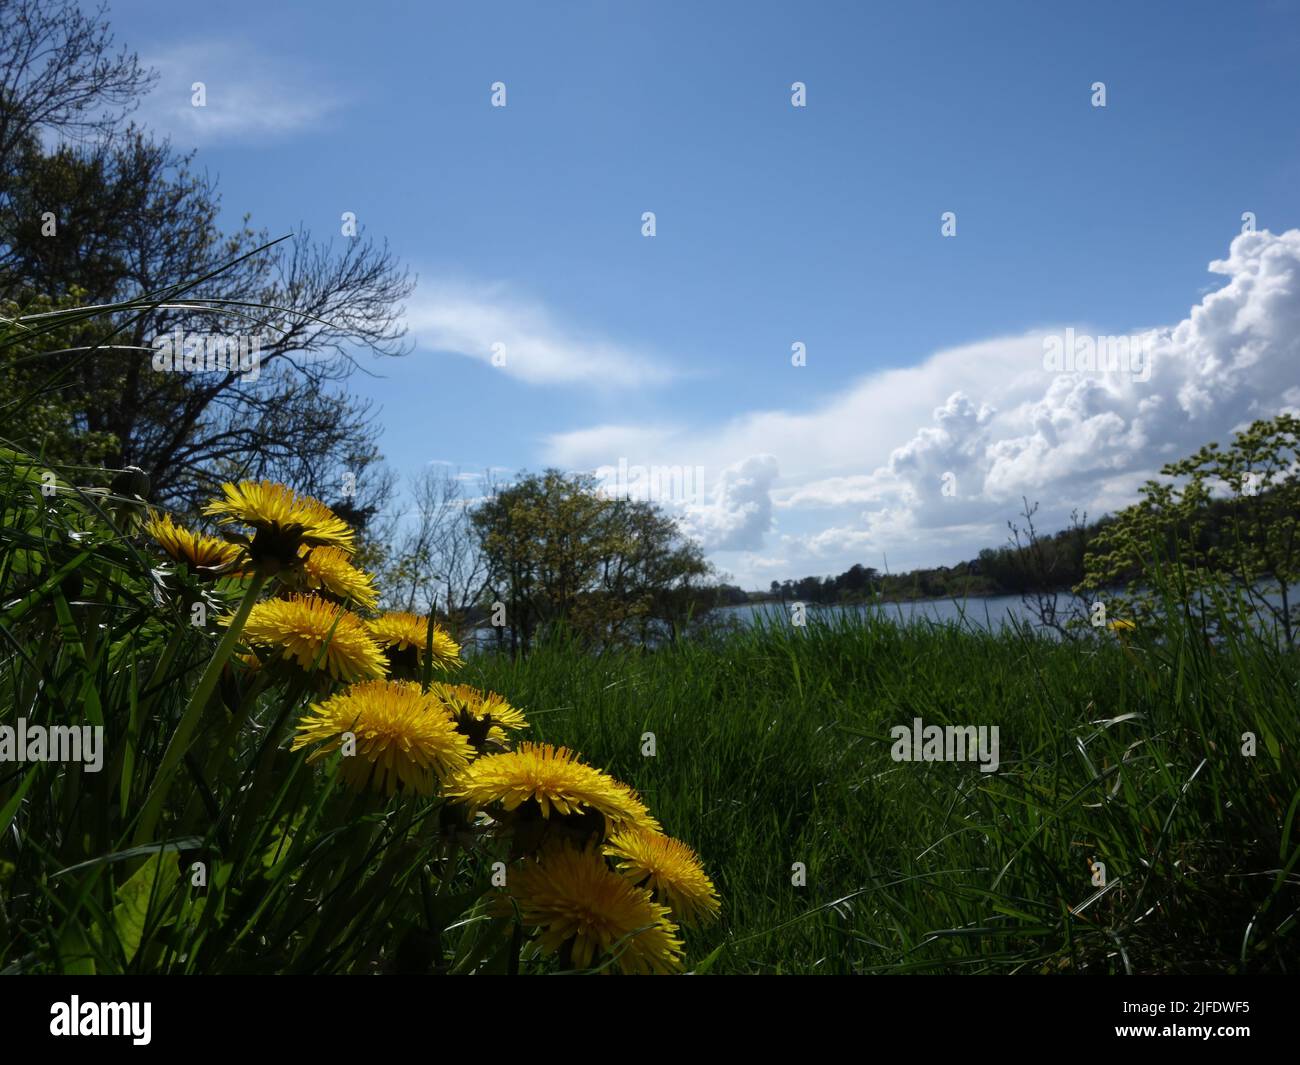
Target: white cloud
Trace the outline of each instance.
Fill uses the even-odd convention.
[[[875,473],[830,477],[808,481],[799,485],[774,491],[774,504],[780,509],[797,509],[830,508],[871,503],[881,499],[884,489],[881,479]]]
[[[549,440],[549,461],[573,467],[595,466],[635,447],[661,461],[722,470],[711,507],[700,510],[694,528],[718,549],[760,549],[773,515],[762,496],[774,502],[781,516],[783,552],[801,576],[800,554],[846,565],[872,551],[888,552],[912,565],[953,561],[1000,542],[1023,497],[1042,503],[1039,518],[1045,528],[1062,526],[1073,508],[1095,516],[1133,501],[1138,486],[1165,463],[1300,402],[1300,229],[1277,235],[1264,231],[1234,238],[1228,256],[1209,265],[1226,280],[1174,326],[1141,331],[1150,353],[1147,373],[1050,373],[1044,367],[1045,338],[1064,331],[1046,328],[938,352],[916,366],[863,377],[831,402],[810,411],[756,410],[716,427],[608,425],[555,436]],[[944,494],[945,473],[955,491]],[[1076,324],[1079,335],[1096,332]],[[738,571],[745,559],[730,560]]]
[[[819,560],[828,556],[836,557],[846,549],[850,549],[865,553],[877,550],[879,546],[874,531],[861,528],[836,526],[828,528],[807,536],[784,536],[783,541],[787,547],[796,546],[801,549],[799,553],[806,558],[810,556]]]
[[[180,44],[142,57],[144,64],[158,71],[158,83],[133,117],[142,125],[173,136],[182,147],[234,141],[266,141],[319,125],[344,103],[332,87],[338,80],[323,73],[315,73],[282,54],[271,54],[243,40],[228,39]],[[201,108],[192,104],[195,82],[204,84],[206,103]]]
[[[682,528],[708,551],[747,550],[759,548],[772,524],[771,486],[778,473],[777,461],[770,454],[750,457],[723,470],[716,480],[708,503],[689,503],[683,508]]]
[[[676,376],[673,370],[656,358],[606,339],[585,334],[560,322],[543,306],[514,297],[502,284],[475,286],[438,282],[421,284],[406,319],[417,345],[425,350],[450,352],[481,360],[501,372],[530,384],[572,384],[613,389],[662,384]]]

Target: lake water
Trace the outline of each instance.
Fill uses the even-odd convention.
[[[869,610],[878,611],[885,617],[905,624],[917,620],[927,620],[944,623],[963,623],[968,626],[992,631],[1013,623],[1027,623],[1038,628],[1039,620],[1019,595],[1003,595],[962,600],[942,599],[873,604],[857,604],[818,606],[806,604],[808,617],[847,613],[860,615]],[[790,615],[790,602],[743,603],[721,609],[718,616],[735,618],[743,624],[749,624],[762,614],[774,622],[788,622]],[[1063,624],[1075,603],[1069,592],[1058,594],[1057,607]],[[1290,590],[1290,603],[1300,603],[1300,584]],[[1273,592],[1264,596],[1271,604],[1280,605],[1280,594]]]
[[[1037,619],[1026,609],[1020,596],[1011,595],[969,599],[964,601],[944,600],[911,601],[870,606],[864,604],[806,605],[808,619],[835,614],[862,614],[871,609],[880,611],[884,617],[906,623],[916,619],[924,619],[942,622],[960,622],[964,616],[967,626],[992,630],[1014,621],[1037,624]],[[739,604],[717,609],[715,616],[724,623],[730,620],[748,626],[763,614],[773,623],[789,621],[791,603],[765,602]],[[483,647],[490,646],[495,638],[495,632],[486,626],[474,630],[468,643]],[[1069,595],[1061,595],[1057,606],[1063,610],[1068,606]]]
[[[883,617],[905,624],[914,621],[931,621],[941,623],[961,623],[972,628],[994,631],[1008,625],[1026,623],[1051,636],[1055,630],[1039,628],[1038,619],[1017,594],[959,600],[941,599],[872,604],[840,604],[821,606],[805,603],[808,619],[838,614],[861,615],[868,611],[879,611]],[[743,625],[751,624],[762,615],[774,623],[789,623],[791,602],[746,603],[720,608],[715,614],[722,621],[733,620]],[[485,627],[474,631],[467,643],[486,647],[495,642],[495,631]],[[1074,601],[1068,592],[1058,595],[1057,605],[1063,624]],[[1300,584],[1290,592],[1292,604],[1300,602]],[[1280,604],[1280,596],[1275,593],[1265,596],[1273,604]]]
[[[954,600],[950,599],[918,600],[874,605],[854,604],[818,606],[806,603],[808,617],[836,614],[861,614],[868,610],[880,611],[884,617],[906,623],[916,620],[931,620],[939,622],[961,622],[984,629],[996,629],[1012,622],[1037,623],[1037,619],[1025,606],[1019,595],[1008,595]],[[744,624],[750,623],[760,615],[766,615],[771,621],[789,621],[790,603],[767,602],[739,604],[721,609],[718,615],[732,617]],[[1069,595],[1062,595],[1058,601],[1058,609],[1065,609],[1069,604]]]

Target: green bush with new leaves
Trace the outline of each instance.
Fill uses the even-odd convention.
[[[1227,449],[1211,442],[1191,456],[1161,468],[1166,481],[1149,481],[1140,488],[1140,501],[1118,513],[1098,530],[1085,555],[1086,577],[1075,590],[1108,601],[1110,612],[1149,622],[1159,611],[1183,611],[1209,628],[1228,587],[1240,592],[1249,610],[1237,620],[1247,625],[1250,613],[1269,621],[1289,647],[1295,645],[1298,617],[1294,594],[1300,571],[1300,419],[1284,413],[1272,419],[1257,421],[1236,435]],[[1150,575],[1156,567],[1173,565],[1179,577],[1174,600],[1156,590]],[[1117,596],[1110,592],[1117,585],[1125,590]]]

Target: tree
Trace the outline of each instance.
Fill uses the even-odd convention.
[[[1290,647],[1295,644],[1297,619],[1291,591],[1300,576],[1300,420],[1285,413],[1270,420],[1259,420],[1237,435],[1227,450],[1212,442],[1188,458],[1164,466],[1160,473],[1170,481],[1149,481],[1140,489],[1141,501],[1118,513],[1097,535],[1086,556],[1086,574],[1078,590],[1098,594],[1122,583],[1127,591],[1113,600],[1120,608],[1143,620],[1160,609],[1150,578],[1156,566],[1175,564],[1186,609],[1208,620],[1216,591],[1229,586],[1244,596],[1259,616],[1273,619]]]
[[[100,5],[93,16],[86,16],[75,3],[40,0],[0,0],[0,178],[7,177],[16,148],[43,134],[65,139],[87,138],[112,132],[132,110],[157,77],[140,65],[137,55],[123,48],[115,52],[104,5]],[[7,182],[0,181],[1,200]]]
[[[875,569],[859,564],[855,564],[836,579],[836,585],[842,595],[855,599],[872,594],[875,579],[877,575]]]
[[[506,625],[497,629],[502,646],[508,632],[511,650],[527,653],[540,633],[562,623],[597,649],[626,643],[648,644],[675,635],[717,601],[702,581],[711,572],[698,546],[682,537],[675,521],[649,502],[607,498],[599,494],[595,477],[550,471],[524,476],[509,486],[495,486],[489,498],[473,511],[472,520],[485,559],[487,597],[505,606]]]
[[[111,434],[76,423],[82,404],[65,390],[41,390],[45,372],[40,363],[49,353],[106,342],[108,329],[101,320],[74,322],[30,336],[12,321],[19,309],[0,299],[0,398],[0,410],[4,423],[0,433],[0,442],[19,442],[48,467],[102,467],[117,450],[117,439]],[[74,296],[59,301],[41,297],[28,309],[35,313],[53,314],[78,302]],[[8,397],[36,394],[37,399],[20,405]]]
[[[4,187],[0,200],[0,299],[8,300],[6,317],[18,317],[46,297],[103,304],[186,288],[147,313],[105,315],[110,342],[44,351],[22,371],[27,391],[8,397],[14,407],[55,403],[69,410],[68,433],[113,442],[102,454],[106,465],[143,467],[159,500],[190,510],[225,477],[282,479],[362,519],[378,510],[391,482],[381,471],[371,409],[343,389],[361,354],[392,356],[405,353],[400,305],[412,282],[386,249],[362,238],[345,238],[341,246],[315,242],[305,230],[271,247],[265,231],[222,232],[216,224],[220,203],[214,184],[192,172],[193,155],[180,155],[134,127],[120,128],[120,121],[148,80],[130,55],[106,60],[109,39],[103,21],[84,20],[68,4],[46,17],[39,4],[4,4],[16,17],[0,22],[0,80]],[[260,345],[255,374],[210,363],[201,370],[157,366],[155,355],[178,335],[183,348],[243,341],[246,353]],[[49,134],[94,134],[92,142],[45,147]],[[28,360],[33,353],[8,346],[0,358]],[[58,55],[57,71],[43,60]]]
[[[393,549],[383,571],[383,584],[388,590],[388,605],[394,609],[430,614],[440,608],[459,626],[481,599],[485,578],[485,560],[470,517],[470,508],[460,476],[446,467],[428,466],[412,480],[409,509],[396,524]]]
[[[84,400],[73,422],[118,441],[109,465],[138,465],[151,475],[158,497],[185,508],[211,493],[217,474],[292,480],[301,489],[337,499],[346,473],[359,484],[376,448],[369,407],[337,387],[355,369],[354,349],[390,356],[404,353],[399,303],[411,286],[385,248],[350,239],[338,251],[312,243],[307,232],[257,255],[249,254],[266,242],[266,233],[221,234],[214,224],[219,202],[211,185],[190,175],[188,160],[132,131],[114,143],[33,158],[7,212],[0,212],[0,292],[18,301],[40,291],[62,297],[77,292],[96,304],[160,291],[193,277],[216,274],[155,311],[112,323],[120,329],[111,346],[86,359],[79,351],[54,354],[43,363],[51,387]],[[255,339],[260,351],[255,375],[231,369],[176,373],[175,362],[159,370],[153,358],[159,347],[178,335],[195,345],[210,337]],[[39,203],[63,219],[54,237],[43,237],[30,221]]]
[[[1088,539],[1087,516],[1072,510],[1069,527],[1052,536],[1040,534],[1034,520],[1040,504],[1030,504],[1022,497],[1022,526],[1014,521],[1008,521],[1009,545],[989,558],[981,551],[981,562],[987,564],[1006,586],[1019,592],[1025,609],[1041,627],[1051,629],[1064,637],[1073,637],[1088,615],[1087,602],[1075,592],[1064,606],[1060,601],[1065,587],[1081,578],[1084,571],[1083,559]]]

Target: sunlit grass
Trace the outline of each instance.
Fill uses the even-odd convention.
[[[706,936],[716,972],[1164,972],[1293,971],[1300,956],[1295,926],[1300,890],[1297,658],[1231,624],[1226,640],[1208,644],[1172,609],[1163,628],[1066,643],[1021,632],[919,623],[905,628],[887,616],[813,615],[801,630],[773,617],[714,642],[689,642],[652,654],[628,652],[593,660],[557,641],[520,663],[486,655],[470,660],[469,673],[527,703],[536,733],[561,737],[641,791],[669,830],[691,840],[709,860],[725,900],[723,925]],[[916,717],[927,723],[1000,726],[1000,769],[983,775],[974,763],[895,763],[888,730]],[[791,883],[796,861],[807,867],[806,887]],[[654,733],[656,754],[643,756],[643,734]],[[1242,755],[1244,733],[1254,734],[1255,754]],[[1105,888],[1093,883],[1104,863]]]

